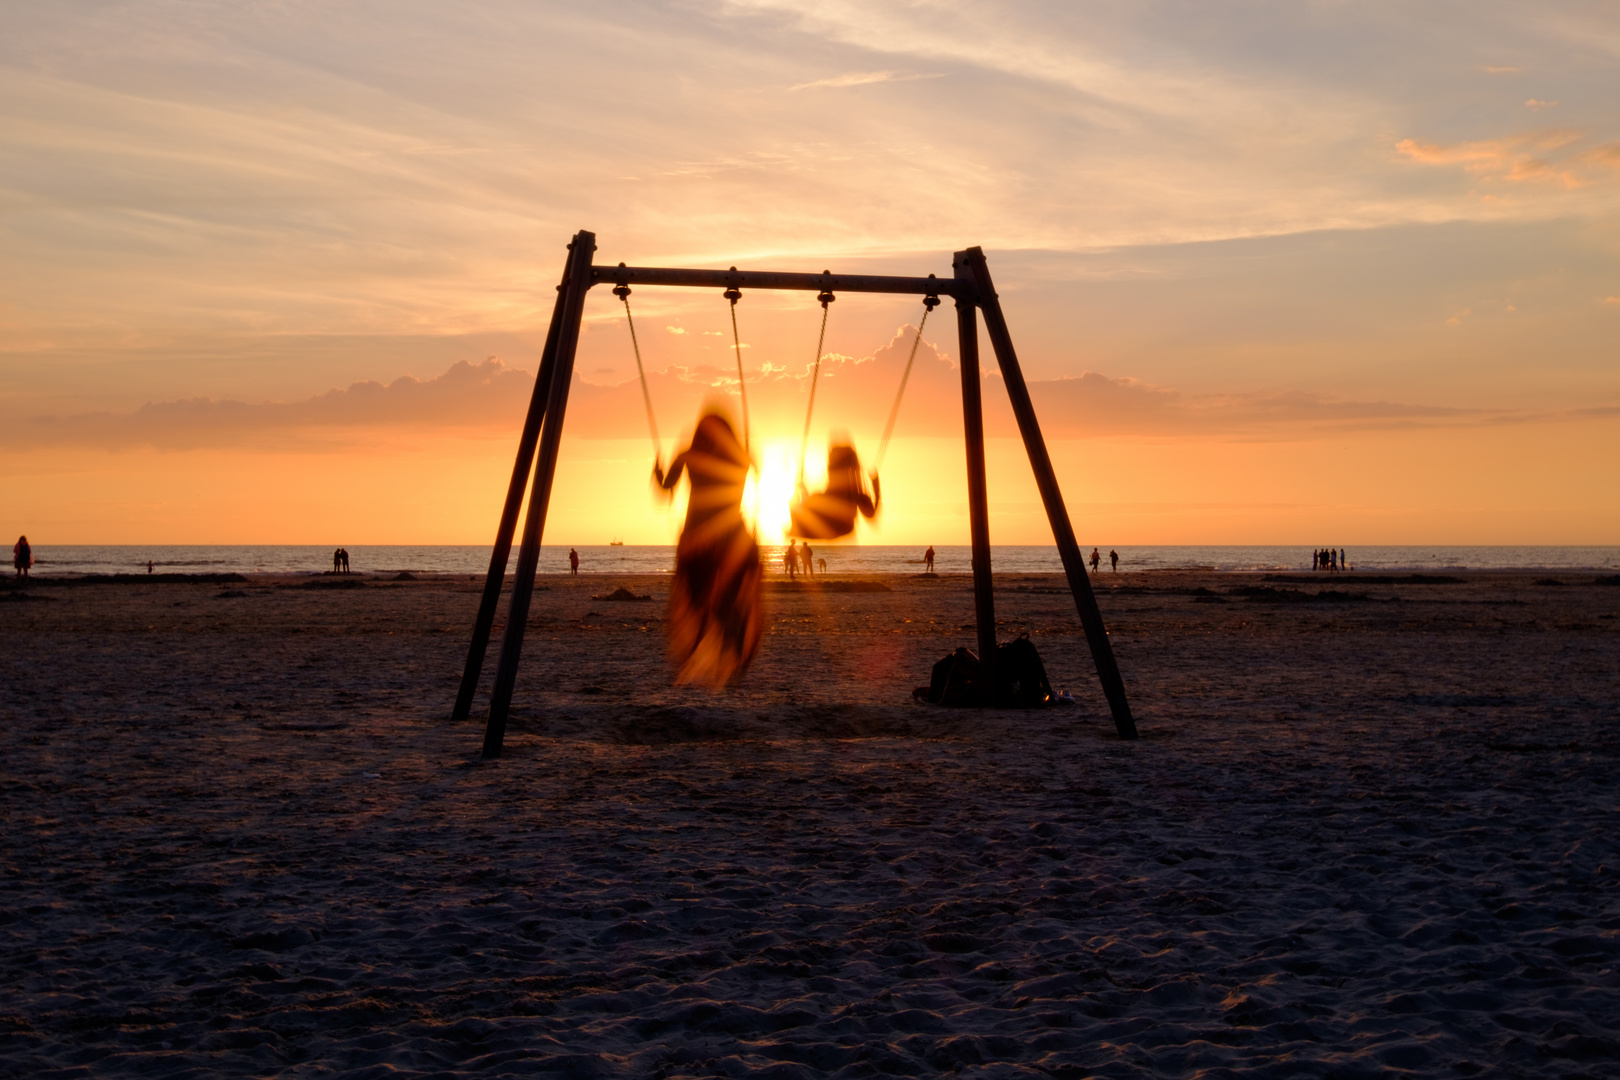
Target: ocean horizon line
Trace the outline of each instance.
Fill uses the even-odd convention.
[[[335,547],[309,544],[152,544],[60,545],[34,545],[35,571],[42,576],[158,572],[282,574],[296,576],[331,572]],[[1612,571],[1620,568],[1620,545],[1342,545],[1347,571],[1444,571],[1485,570]],[[1119,570],[1311,571],[1315,548],[1308,545],[1081,545],[1085,555],[1096,547],[1102,572],[1111,571],[1110,552],[1119,552]],[[347,544],[351,568],[362,573],[427,573],[482,575],[488,572],[490,545]],[[539,573],[568,573],[568,551],[578,550],[581,574],[602,575],[668,572],[673,566],[674,544],[542,544]],[[813,548],[829,574],[918,573],[927,544],[825,544]],[[1063,571],[1056,545],[992,544],[992,567],[998,573]],[[969,545],[935,545],[935,570],[945,574],[970,572],[971,552]],[[780,568],[783,544],[760,545],[767,569]],[[508,573],[516,566],[515,547],[507,563]]]

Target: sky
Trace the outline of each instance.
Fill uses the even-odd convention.
[[[593,230],[599,263],[948,276],[953,250],[984,247],[1082,544],[1620,544],[1620,111],[1620,12],[1612,3],[1140,2],[692,2],[238,3],[222,1],[0,5],[0,529],[49,543],[489,543],[570,236]],[[603,288],[589,297],[546,540],[558,543],[671,543],[681,518],[647,487],[653,453],[622,305]],[[885,511],[859,543],[961,544],[967,537],[958,340],[949,303],[927,323],[883,468]],[[736,309],[761,487],[760,539],[778,541],[799,454],[821,314],[811,294],[754,292]],[[844,295],[831,305],[805,467],[813,486],[831,432],[847,431],[870,464],[924,312],[915,298]],[[729,313],[716,291],[639,288],[630,299],[666,458],[708,398],[737,393]],[[1051,542],[987,341],[981,344],[994,542]]]

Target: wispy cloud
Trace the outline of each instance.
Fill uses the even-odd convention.
[[[1580,187],[1585,181],[1577,169],[1582,157],[1567,151],[1585,137],[1585,132],[1560,129],[1521,134],[1494,139],[1444,144],[1409,138],[1396,143],[1397,152],[1421,164],[1458,166],[1487,180],[1500,180],[1512,183],[1531,181],[1554,181],[1567,188]]]
[[[1551,108],[1556,107],[1561,104],[1559,101],[1530,98],[1524,102],[1525,107],[1536,109]]]
[[[907,73],[887,70],[869,72],[851,73],[800,83],[789,87],[787,91],[792,92],[814,89],[842,88],[889,82],[905,82],[941,78],[941,73]]]

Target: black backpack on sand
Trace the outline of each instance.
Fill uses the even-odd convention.
[[[934,664],[929,687],[917,687],[912,694],[917,700],[952,707],[1042,708],[1052,703],[1055,699],[1038,653],[1026,633],[1017,638],[1000,644],[997,649],[996,687],[986,686],[982,662],[972,651],[961,647]]]
[[[1015,639],[1000,644],[997,651],[998,705],[1002,707],[1021,708],[1043,708],[1056,700],[1040,657],[1026,632]]]

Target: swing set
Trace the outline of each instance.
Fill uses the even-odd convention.
[[[963,407],[977,643],[982,664],[992,665],[997,652],[989,532],[979,357],[978,315],[981,311],[1059,552],[1098,676],[1120,737],[1133,740],[1137,735],[1121,677],[982,250],[976,246],[954,254],[952,278],[753,272],[593,265],[595,234],[582,230],[571,241],[497,533],[452,719],[468,720],[483,667],[526,486],[531,490],[486,726],[482,756],[493,759],[501,754],[529,612],[586,297],[592,286],[611,282],[626,310],[655,456],[661,453],[654,410],[628,306],[632,286],[721,287],[730,307],[741,400],[745,449],[750,439],[746,391],[735,309],[744,289],[816,291],[823,310],[799,460],[798,497],[804,499],[804,464],[829,309],[838,292],[921,295],[926,307],[871,471],[875,477],[886,453],[926,320],[943,295],[955,299]]]
[[[802,506],[809,497],[805,482],[807,451],[827,327],[829,306],[837,297],[830,289],[824,289],[816,296],[822,307],[822,317],[813,364],[795,487],[796,504]],[[875,483],[887,451],[928,317],[941,301],[935,293],[924,297],[924,310],[870,472]],[[632,291],[628,284],[621,282],[611,291],[623,304],[656,461],[661,460],[662,446],[629,301]],[[734,285],[722,294],[729,302],[743,424],[743,448],[751,454],[745,371],[742,362],[736,311],[742,293]],[[834,535],[846,535],[853,527],[852,522],[849,528],[841,530]],[[830,539],[834,536],[820,535],[808,539]],[[621,262],[615,269],[630,272]],[[757,470],[757,463],[750,459],[750,467]],[[830,277],[830,271],[823,271],[823,277]]]

